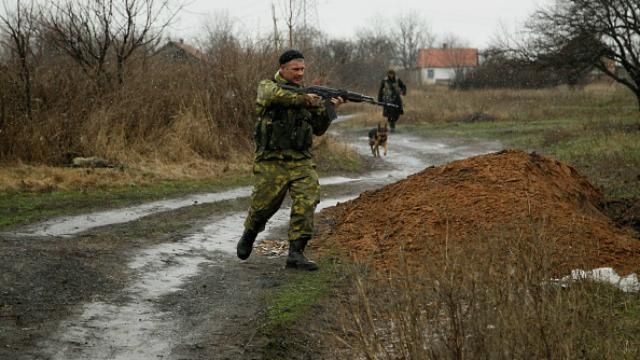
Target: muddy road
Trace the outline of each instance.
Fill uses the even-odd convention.
[[[263,293],[286,283],[291,275],[284,268],[284,250],[280,247],[259,246],[263,244],[285,243],[289,208],[286,202],[258,238],[259,249],[245,263],[235,257],[235,244],[240,235],[251,188],[237,188],[218,193],[155,202],[134,207],[55,219],[0,234],[0,359],[263,359],[262,346],[268,339],[261,338],[257,322],[264,310]],[[336,176],[321,179],[322,201],[318,210],[355,197],[363,191],[397,181],[428,166],[499,150],[500,143],[449,139],[423,139],[401,131],[390,135],[388,156],[374,161],[373,170],[356,178]],[[365,129],[340,132],[340,136],[364,155],[370,155]]]

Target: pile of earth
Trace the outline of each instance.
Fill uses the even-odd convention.
[[[560,275],[577,268],[612,267],[621,274],[640,271],[640,241],[635,238],[632,230],[618,227],[598,208],[602,202],[602,194],[572,167],[547,157],[515,150],[506,150],[499,152],[465,159],[437,167],[430,167],[403,180],[380,189],[363,193],[358,198],[321,212],[319,238],[312,245],[315,251],[328,251],[336,248],[351,255],[356,261],[372,261],[374,266],[384,268],[396,265],[400,248],[407,260],[419,262],[424,255],[439,258],[453,245],[484,241],[490,241],[506,231],[515,234],[531,233],[535,227],[539,239],[548,244],[552,268]]]

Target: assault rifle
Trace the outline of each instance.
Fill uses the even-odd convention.
[[[324,99],[327,113],[332,120],[336,118],[335,109],[330,102],[331,98],[336,98],[341,97],[343,100],[353,102],[363,102],[381,106],[399,108],[397,104],[376,101],[373,97],[346,90],[316,85],[305,87],[300,87],[284,84],[276,84],[283,89],[303,94],[314,94],[318,95]]]

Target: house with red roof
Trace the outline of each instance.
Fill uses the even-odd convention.
[[[423,84],[447,84],[457,77],[479,66],[478,49],[472,48],[450,48],[445,45],[441,48],[437,48],[419,49],[417,61],[418,81]]]

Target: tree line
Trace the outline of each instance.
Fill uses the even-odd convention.
[[[485,60],[482,66],[458,79],[456,86],[464,88],[501,87],[528,88],[537,88],[567,84],[571,86],[581,85],[588,81],[594,69],[612,80],[621,84],[634,93],[640,107],[640,2],[633,0],[557,0],[551,4],[540,8],[532,14],[518,35],[505,34],[484,52]]]
[[[235,21],[220,13],[204,28],[197,44],[203,55],[198,61],[179,61],[157,55],[167,42],[168,28],[182,7],[170,0],[18,0],[0,7],[0,162],[68,163],[71,157],[98,155],[107,158],[133,161],[151,158],[178,162],[190,157],[227,160],[239,152],[250,153],[256,83],[263,78],[273,76],[279,52],[288,47],[299,47],[309,58],[309,80],[366,92],[373,91],[389,67],[411,70],[416,66],[418,50],[432,46],[438,40],[448,43],[451,48],[465,43],[453,35],[435,37],[427,22],[413,11],[363,29],[344,39],[334,39],[301,18],[300,2],[282,1],[279,14],[273,10],[274,32],[260,37],[243,35]],[[581,83],[594,67],[631,89],[640,100],[639,27],[640,7],[639,2],[627,0],[558,0],[553,6],[540,9],[532,15],[519,38],[506,38],[482,52],[485,59],[480,67],[461,76],[453,85],[460,88],[497,87],[539,87]],[[283,22],[287,34],[278,33]]]
[[[351,40],[330,39],[325,33],[311,26],[301,24],[295,15],[287,18],[291,36],[281,36],[275,31],[262,37],[243,36],[233,21],[223,14],[215,17],[204,29],[196,44],[203,56],[196,61],[180,61],[157,55],[167,42],[168,27],[182,8],[170,0],[95,0],[29,1],[19,0],[14,3],[4,2],[0,14],[0,162],[8,163],[17,161],[52,164],[67,164],[72,157],[97,155],[110,159],[140,160],[150,157],[164,161],[180,161],[188,157],[208,159],[228,159],[238,152],[250,152],[255,92],[255,85],[260,79],[273,76],[279,52],[288,47],[300,47],[309,58],[310,80],[365,90],[374,88],[389,66],[396,64],[407,67],[414,63],[418,48],[428,46],[431,36],[423,21],[415,15],[398,16],[399,26],[390,26],[392,30],[364,29]],[[293,12],[296,3],[289,1],[287,11]],[[156,147],[159,142],[173,146]]]

